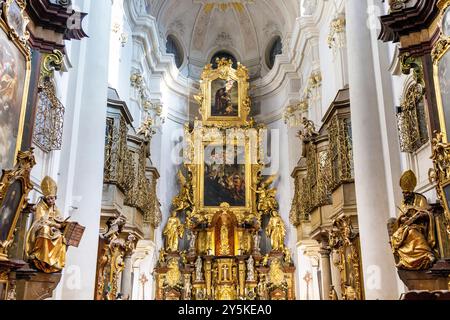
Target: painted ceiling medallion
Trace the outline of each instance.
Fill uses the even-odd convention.
[[[218,8],[220,10],[224,12],[228,10],[229,9],[233,9],[241,13],[244,9],[245,4],[255,3],[255,0],[194,0],[194,3],[199,3],[203,4],[203,8],[206,13],[211,12],[214,8]]]

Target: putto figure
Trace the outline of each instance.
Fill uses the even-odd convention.
[[[41,187],[43,196],[37,205],[33,223],[27,235],[27,253],[29,258],[33,263],[36,268],[46,273],[55,273],[60,271],[65,267],[66,248],[67,250],[66,240],[63,233],[67,223],[61,216],[59,210],[55,204],[57,192],[57,186],[55,181],[51,178],[47,176],[42,180]]]

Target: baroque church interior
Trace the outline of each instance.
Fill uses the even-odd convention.
[[[0,300],[385,300],[450,299],[450,147],[447,126],[450,107],[450,0],[0,0],[0,208]]]

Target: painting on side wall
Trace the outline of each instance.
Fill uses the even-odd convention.
[[[28,88],[30,64],[30,54],[25,46],[26,38],[26,20],[23,16],[23,9],[15,2],[12,1],[7,11],[4,11],[5,21],[0,21],[0,126],[0,169],[11,169],[14,165],[15,159],[21,143],[23,126]]]

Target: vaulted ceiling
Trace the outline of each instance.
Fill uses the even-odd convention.
[[[152,0],[150,4],[150,10],[156,18],[163,37],[173,35],[180,41],[185,57],[188,62],[184,64],[188,69],[188,75],[193,76],[198,75],[201,69],[217,51],[222,50],[230,52],[241,62],[249,67],[254,76],[267,72],[265,61],[266,52],[274,37],[278,35],[283,39],[293,28],[296,19],[300,10],[298,0]]]

